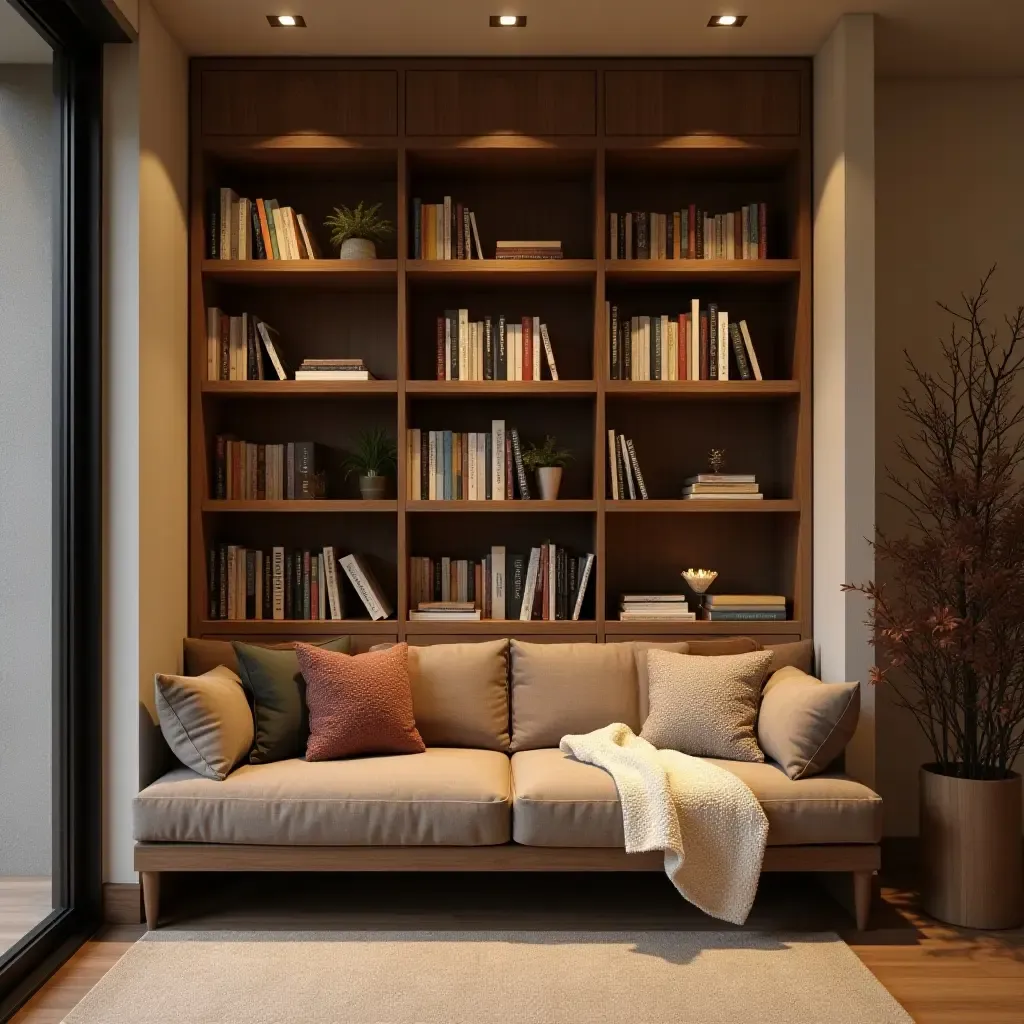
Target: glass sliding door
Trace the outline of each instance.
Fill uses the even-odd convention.
[[[128,38],[101,0],[0,0],[0,313],[0,843],[0,1021],[6,1017],[97,928],[100,918],[100,627],[100,140],[102,45]]]

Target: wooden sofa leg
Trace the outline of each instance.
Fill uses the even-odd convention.
[[[153,930],[157,929],[159,914],[160,886],[161,879],[159,872],[141,872],[141,880],[147,930]]]
[[[862,931],[867,929],[870,915],[874,884],[874,871],[855,871],[853,875],[855,920],[857,929]]]

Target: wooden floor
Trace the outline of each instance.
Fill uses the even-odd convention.
[[[50,914],[52,907],[52,887],[50,877],[32,877],[0,876],[0,956]]]
[[[584,930],[665,928],[716,929],[726,927],[703,916],[680,900],[662,876],[409,876],[196,876],[166,893],[167,929],[389,929],[420,930],[505,928],[543,930],[580,929]],[[849,917],[810,877],[768,876],[746,927],[762,930],[837,930],[919,1024],[1022,1024],[1024,1020],[1024,932],[980,933],[941,926],[920,916],[913,890],[905,885],[884,884],[870,932],[853,931]],[[57,1024],[143,932],[142,926],[109,927],[81,950],[13,1020],[18,1024]]]

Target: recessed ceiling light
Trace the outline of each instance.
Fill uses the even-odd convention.
[[[307,26],[303,17],[299,15],[283,14],[285,15],[267,15],[267,19],[271,27],[296,28],[303,28]]]
[[[520,15],[491,15],[489,23],[491,27],[507,28],[516,27],[525,27],[527,23],[527,17]]]
[[[712,16],[708,23],[708,27],[739,27],[743,25],[746,19],[746,15],[723,14]]]

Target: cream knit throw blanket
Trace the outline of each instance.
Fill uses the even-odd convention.
[[[756,893],[769,825],[763,810],[750,788],[731,773],[707,761],[672,750],[659,750],[624,724],[616,723],[583,735],[567,735],[561,739],[560,749],[581,761],[603,768],[615,781],[622,809],[626,853],[663,850],[666,874],[684,898],[708,914],[737,925],[745,922]]]

